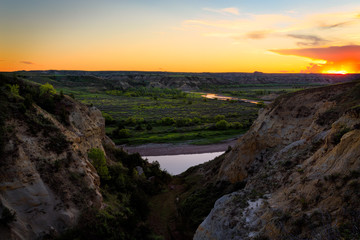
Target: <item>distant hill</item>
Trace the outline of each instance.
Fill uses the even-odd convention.
[[[44,81],[50,81],[55,86],[60,84],[64,86],[81,86],[85,85],[117,88],[120,89],[126,89],[130,87],[144,86],[149,87],[175,88],[187,91],[190,90],[198,90],[210,85],[241,84],[297,84],[301,83],[310,84],[314,83],[325,84],[329,84],[352,81],[359,78],[360,74],[348,74],[344,75],[332,74],[287,74],[273,73],[271,74],[258,72],[250,73],[186,73],[164,72],[147,72],[125,71],[65,71],[50,70],[46,71],[20,71],[15,73],[20,77],[27,79],[31,79],[36,76],[36,81],[42,81],[37,77],[42,76]]]

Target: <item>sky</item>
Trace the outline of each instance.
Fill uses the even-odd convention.
[[[0,71],[35,70],[114,70],[192,72],[251,72],[255,71],[289,73],[309,72],[332,73],[360,73],[360,0],[296,0],[290,1],[286,0],[184,0],[180,1],[170,0],[7,0],[0,0]]]

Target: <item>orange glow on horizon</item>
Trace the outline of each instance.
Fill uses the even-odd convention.
[[[345,70],[325,70],[327,71],[323,71],[322,73],[327,74],[340,74],[344,75],[350,73]]]

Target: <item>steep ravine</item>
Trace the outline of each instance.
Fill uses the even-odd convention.
[[[360,200],[360,82],[353,82],[297,92],[279,98],[271,105],[262,110],[250,130],[238,140],[237,145],[225,157],[221,165],[217,179],[246,184],[243,189],[224,196],[217,200],[213,209],[197,229],[194,239],[354,239],[360,238]]]

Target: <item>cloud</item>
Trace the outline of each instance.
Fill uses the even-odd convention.
[[[333,46],[321,48],[313,48],[291,49],[287,49],[269,50],[272,52],[277,53],[283,55],[288,55],[304,57],[309,58],[315,60],[325,60],[324,64],[318,63],[311,63],[303,72],[322,72],[326,70],[340,69],[344,69],[349,72],[360,72],[360,45],[348,45],[344,46]]]
[[[35,64],[33,62],[27,61],[20,61],[20,63],[30,65]]]
[[[333,9],[325,10],[320,13],[312,14],[304,14],[288,12],[277,14],[258,14],[242,12],[239,15],[239,10],[235,8],[213,9],[206,8],[205,10],[223,14],[188,20],[183,21],[183,29],[188,30],[196,31],[204,36],[211,37],[216,37],[221,36],[230,38],[239,43],[251,40],[267,39],[267,42],[259,41],[256,43],[261,47],[270,48],[272,43],[273,48],[285,46],[293,49],[296,45],[300,47],[314,47],[334,45],[360,44],[360,37],[356,34],[360,26],[360,15],[358,10],[354,7],[349,7],[335,11]],[[269,32],[263,31],[264,29],[269,30]]]
[[[297,42],[297,45],[300,46],[317,46],[325,44],[328,41],[317,36],[313,35],[309,35],[293,34],[289,34],[286,36],[293,38],[304,40],[306,41]]]
[[[332,24],[320,24],[320,28],[323,29],[331,29],[333,28],[345,26],[350,24],[351,23],[353,22],[351,21],[345,21],[347,22],[343,22]]]
[[[213,12],[223,14],[229,14],[238,15],[240,14],[238,9],[233,7],[229,7],[231,8],[216,9],[206,8],[202,9],[206,11]]]
[[[272,32],[268,30],[264,30],[262,31],[255,31],[249,32],[246,34],[246,38],[251,39],[263,39],[267,37],[267,36]]]

